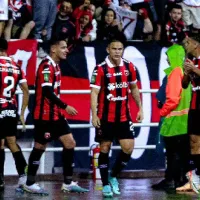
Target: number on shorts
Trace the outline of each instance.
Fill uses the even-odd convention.
[[[14,78],[11,76],[6,76],[4,79],[4,83],[8,85],[5,89],[4,87],[3,94],[3,96],[7,97],[11,97],[11,91],[14,87]]]
[[[135,133],[134,126],[133,122],[129,121],[130,129],[130,130],[134,135]]]

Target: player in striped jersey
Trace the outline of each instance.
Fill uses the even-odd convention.
[[[192,189],[197,193],[199,193],[200,185],[200,128],[199,124],[200,110],[200,43],[195,40],[188,37],[183,40],[183,45],[185,49],[187,54],[193,56],[194,60],[186,59],[184,67],[184,76],[182,82],[182,84],[183,88],[187,88],[190,82],[191,82],[192,86],[192,98],[190,106],[190,108],[188,116],[188,132],[190,135],[191,157],[193,161],[196,168],[196,170],[189,171],[187,174],[187,177],[189,181],[190,182],[182,187],[176,189],[179,191]]]
[[[130,114],[128,96],[129,87],[130,88],[132,96],[139,108],[137,116],[138,123],[143,120],[143,112],[139,92],[137,85],[136,70],[132,63],[122,58],[123,48],[123,44],[117,40],[113,40],[107,47],[108,56],[103,63],[95,67],[91,80],[91,98],[92,120],[93,126],[96,127],[96,135],[95,140],[100,143],[100,148],[101,150],[99,158],[99,165],[101,177],[103,184],[103,197],[112,197],[113,193],[120,194],[118,183],[116,177],[119,173],[127,164],[131,157],[134,146],[134,130]],[[122,149],[112,171],[110,178],[108,176],[108,159],[109,152],[113,139],[118,139]]]
[[[29,96],[28,85],[24,73],[20,67],[9,57],[8,57],[6,52],[8,47],[7,41],[3,39],[0,39],[0,128],[1,126],[0,135],[1,142],[0,149],[0,189],[4,189],[4,167],[5,157],[4,144],[5,140],[8,147],[12,152],[18,174],[19,174],[19,185],[23,185],[26,180],[25,169],[27,165],[25,159],[19,146],[16,142],[16,136],[18,119],[18,112],[17,103],[15,97],[15,93],[17,89],[17,84],[21,87],[23,94],[23,100],[21,112],[20,119],[23,125],[24,130],[25,128],[24,113],[26,108],[28,104]]]
[[[36,80],[36,93],[35,98],[36,98],[34,110],[35,138],[35,142],[34,147],[30,155],[29,160],[28,168],[27,181],[23,188],[26,192],[41,194],[47,194],[47,192],[37,184],[36,185],[35,178],[36,174],[39,167],[39,162],[41,157],[45,150],[48,143],[52,140],[59,139],[63,146],[63,170],[64,182],[62,186],[61,190],[65,192],[88,192],[88,190],[83,188],[79,186],[76,182],[72,181],[73,169],[74,149],[76,144],[69,126],[67,121],[60,110],[66,111],[69,115],[75,115],[78,113],[76,109],[69,105],[63,102],[60,98],[61,73],[59,65],[61,59],[66,59],[68,51],[66,41],[62,39],[55,39],[51,41],[50,48],[50,56],[48,56],[43,60],[39,66],[37,73]]]

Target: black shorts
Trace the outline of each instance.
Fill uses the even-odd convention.
[[[14,106],[9,106],[8,108],[4,109],[0,109],[0,139],[4,139],[6,137],[16,136],[17,130],[17,125],[19,118],[17,111],[17,108]]]
[[[35,142],[37,142],[41,144],[46,144],[51,141],[54,140],[58,139],[61,136],[71,133],[71,132],[70,128],[66,119],[62,118],[58,119],[60,120],[53,121],[37,120],[34,121],[35,128],[35,132],[34,136]]]
[[[134,139],[135,135],[135,133],[134,129],[133,124],[131,121],[119,122],[118,123],[114,122],[106,122],[101,120],[101,126],[100,128],[96,128],[95,140],[96,142],[107,141],[113,141],[114,139],[118,140],[125,139]]]
[[[188,118],[188,133],[191,134],[196,135],[200,135],[200,110],[196,110],[192,109],[190,111],[189,109]]]

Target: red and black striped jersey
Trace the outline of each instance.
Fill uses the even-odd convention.
[[[61,108],[55,104],[51,101],[45,96],[42,88],[45,86],[51,87],[55,95],[59,98],[60,96],[61,75],[61,73],[59,65],[54,62],[51,57],[48,56],[44,59],[43,59],[39,66],[36,77],[36,81],[35,86],[36,86],[35,91],[36,91],[35,96],[35,104],[34,115],[34,119],[45,120],[58,120],[61,115]]]
[[[108,57],[107,57],[104,62],[96,66],[93,72],[90,87],[101,89],[98,96],[98,103],[97,114],[99,118],[110,122],[127,121],[131,119],[130,116],[129,106],[128,102],[129,84],[136,84],[137,81],[136,76],[136,70],[133,64],[125,59],[121,59],[121,62],[119,66],[114,67],[110,61]]]
[[[192,89],[193,93],[192,91],[192,96],[190,108],[193,109],[200,109],[200,76],[199,76],[194,73],[191,76]],[[200,71],[200,57],[196,59],[193,59],[193,60],[195,67],[197,67]]]
[[[25,75],[22,69],[16,64],[12,58],[5,56],[0,56],[0,109],[8,107],[10,104],[15,105],[16,105],[15,93],[17,89],[17,85],[24,82],[27,82]]]

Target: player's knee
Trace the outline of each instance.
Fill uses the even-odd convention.
[[[128,147],[123,147],[123,152],[127,154],[132,154],[133,150],[133,146],[126,146]]]
[[[108,153],[110,150],[110,146],[108,145],[102,145],[104,146],[100,146],[102,147],[100,148],[102,153]]]
[[[76,146],[76,141],[74,139],[71,143],[71,145],[72,147],[70,148],[75,148]]]
[[[68,149],[72,149],[76,147],[76,143],[74,139],[72,140],[71,140],[67,142],[63,143],[64,148]]]
[[[45,150],[46,148],[46,144],[41,144],[36,142],[34,146],[35,149],[41,150]]]

